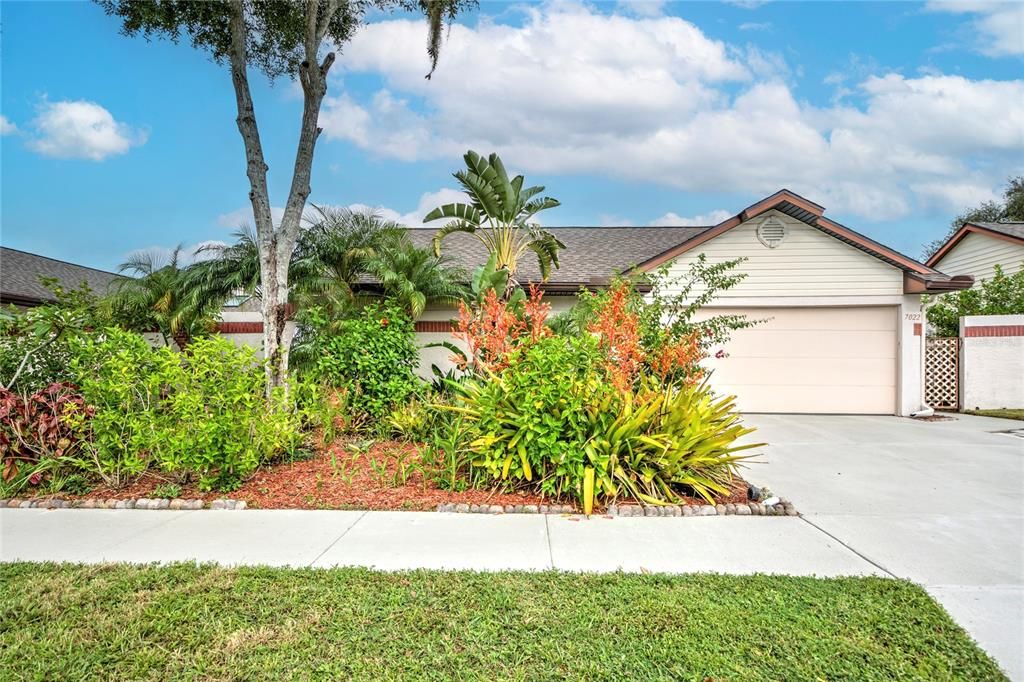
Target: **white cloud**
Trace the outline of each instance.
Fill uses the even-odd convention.
[[[684,217],[673,212],[669,212],[649,223],[650,226],[713,226],[733,216],[736,213],[721,209],[717,209],[708,213],[691,217]]]
[[[460,191],[448,188],[442,188],[437,191],[422,194],[415,209],[406,213],[402,213],[392,208],[381,206],[373,206],[359,203],[351,204],[347,207],[352,211],[363,212],[368,211],[379,215],[387,220],[391,220],[408,227],[424,227],[423,217],[430,211],[442,205],[452,203],[469,203],[469,197]],[[441,220],[431,222],[427,227],[439,227],[445,222]]]
[[[896,219],[924,206],[960,209],[966,188],[999,186],[1024,151],[1019,121],[1024,119],[1024,81],[970,80],[956,75],[834,74],[827,79],[855,97],[822,108],[798,100],[787,83],[788,67],[779,55],[708,39],[696,26],[676,17],[643,18],[605,15],[581,5],[563,3],[526,8],[523,25],[509,26],[482,19],[478,26],[454,25],[440,68],[431,81],[424,80],[420,23],[391,19],[367,25],[346,48],[345,70],[380,75],[383,87],[365,100],[348,93],[330,97],[320,120],[328,137],[348,141],[374,154],[406,160],[447,159],[455,166],[466,148],[499,152],[512,170],[527,173],[583,173],[651,182],[696,192],[731,190],[756,196],[787,187],[815,199],[832,210],[877,219]]]
[[[18,127],[5,116],[0,115],[0,136],[11,134],[18,132]]]
[[[738,27],[740,31],[767,31],[772,29],[772,23],[768,22],[743,22]]]
[[[35,135],[29,142],[29,147],[44,155],[60,158],[78,158],[100,161],[110,156],[126,153],[131,147],[144,144],[148,136],[145,132],[116,121],[108,110],[96,103],[83,100],[74,101],[44,102],[40,105],[39,112],[33,123]]]
[[[977,36],[975,49],[985,55],[996,57],[1020,55],[1024,54],[1024,4],[1016,1],[1008,2],[976,0],[933,0],[926,5],[931,11],[970,15],[975,18],[970,22],[971,32]]]
[[[635,222],[626,218],[624,218],[616,214],[599,214],[597,220],[597,225],[601,227],[630,227],[635,226]]]

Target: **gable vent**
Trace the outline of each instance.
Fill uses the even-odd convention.
[[[762,244],[769,248],[774,248],[782,243],[786,235],[786,227],[784,223],[774,216],[770,216],[761,223],[757,229],[757,235]]]

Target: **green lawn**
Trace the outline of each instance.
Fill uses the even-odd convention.
[[[1013,409],[1005,408],[1000,409],[974,410],[965,411],[969,414],[983,416],[995,417],[1019,420],[1024,420],[1024,408]]]
[[[319,570],[233,569],[188,565],[157,567],[0,564],[0,668],[5,679],[166,679],[557,680],[895,680],[1003,680],[996,666],[919,586],[878,578],[823,579],[768,577],[621,575],[592,576],[551,573],[378,573],[356,569]]]

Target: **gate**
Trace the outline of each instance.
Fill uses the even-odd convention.
[[[928,337],[926,345],[925,368],[925,403],[938,410],[959,410],[959,353],[960,339],[956,337]]]

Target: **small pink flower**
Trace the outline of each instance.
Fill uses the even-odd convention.
[[[717,359],[721,359],[727,356],[724,350],[720,349],[715,354],[715,358]]]
[[[42,475],[39,473],[33,473],[29,478],[29,483],[32,485],[38,485],[42,479]]]

